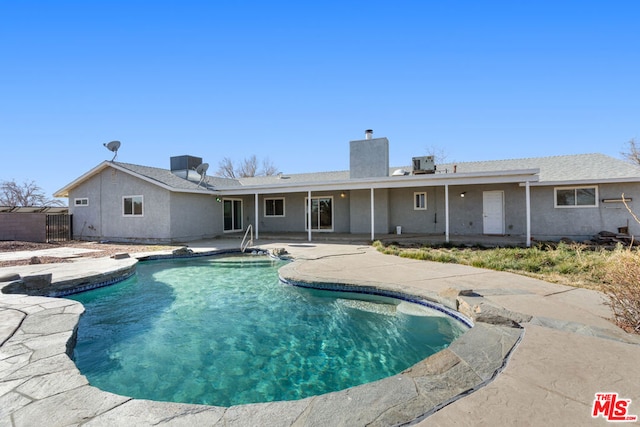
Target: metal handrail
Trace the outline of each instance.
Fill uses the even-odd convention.
[[[252,224],[249,224],[246,231],[240,246],[241,252],[244,253],[246,249],[249,245],[253,245],[253,233]],[[246,241],[248,233],[250,233],[250,239],[246,242],[246,246],[245,243],[245,239]]]

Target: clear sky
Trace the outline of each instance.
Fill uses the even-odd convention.
[[[389,137],[391,166],[409,165],[412,157],[438,152],[446,162],[485,160],[599,152],[619,158],[629,140],[640,136],[640,1],[617,1],[387,1],[189,1],[0,1],[0,180],[35,181],[48,196],[113,155],[102,146],[113,139],[122,141],[118,161],[168,168],[170,156],[188,154],[204,158],[213,174],[224,156],[238,162],[251,155],[268,159],[284,173],[342,170],[349,169],[349,141],[363,138],[365,129],[374,129],[374,137]]]

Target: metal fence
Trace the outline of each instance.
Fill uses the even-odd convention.
[[[46,214],[46,242],[58,242],[71,240],[73,235],[72,230],[72,215],[66,214]]]

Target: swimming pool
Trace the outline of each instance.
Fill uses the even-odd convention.
[[[74,355],[77,366],[93,385],[118,394],[145,399],[225,406],[248,403],[296,399],[343,389],[393,375],[444,348],[468,328],[442,313],[413,304],[383,297],[312,290],[284,285],[278,281],[277,269],[283,264],[263,257],[233,257],[144,262],[138,265],[137,274],[122,283],[72,296],[86,306],[86,312],[80,322]]]

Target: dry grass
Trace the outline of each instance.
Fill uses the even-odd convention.
[[[640,333],[640,250],[619,246],[614,249],[595,249],[579,244],[549,244],[526,248],[498,248],[494,249],[474,248],[439,247],[404,248],[393,245],[386,246],[379,242],[374,243],[380,252],[413,259],[455,263],[501,271],[506,271],[531,277],[554,283],[597,290],[607,294],[617,325],[629,332]]]
[[[603,278],[603,268],[609,261],[612,252],[604,249],[593,249],[581,244],[543,244],[529,248],[497,248],[439,247],[403,248],[396,245],[385,246],[377,241],[375,245],[381,252],[414,259],[463,264],[480,268],[511,272],[555,283],[577,287],[600,290]]]

